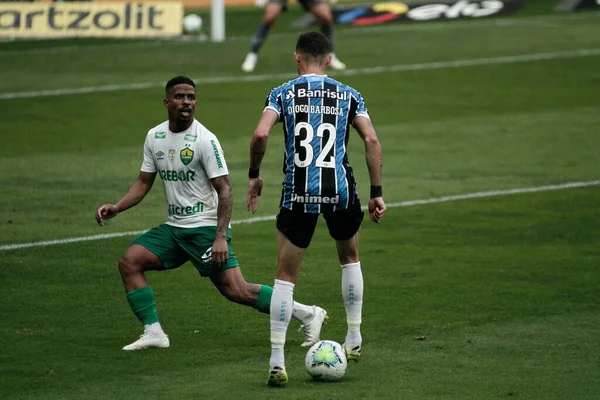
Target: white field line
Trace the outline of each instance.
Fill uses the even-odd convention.
[[[600,185],[600,180],[592,180],[594,181],[571,182],[561,184],[524,188],[520,188],[479,192],[425,199],[388,203],[387,208],[408,207],[422,205],[473,199],[504,196],[526,193],[530,193],[547,191],[562,190],[587,187]],[[102,240],[130,236],[137,236],[147,231],[145,230],[137,230],[135,231],[120,232],[62,239],[49,240],[33,242],[2,245],[0,247],[0,251],[6,251],[37,247],[40,247],[90,241]],[[266,221],[271,221],[276,219],[275,215],[260,217],[255,217],[244,219],[231,221],[231,225],[242,224],[249,224]],[[363,210],[366,210],[367,206],[363,206]]]
[[[333,75],[340,76],[369,75],[382,73],[431,70],[490,65],[508,64],[548,60],[594,56],[600,55],[600,48],[564,51],[483,58],[467,59],[433,62],[370,67],[338,71]],[[164,86],[165,82],[145,82],[130,84],[118,84],[110,85],[35,91],[0,93],[0,100],[8,100],[26,98],[32,98],[69,95],[127,90],[146,89]],[[290,73],[273,74],[200,78],[193,79],[197,85],[202,85],[230,83],[256,82],[291,79],[297,75]]]

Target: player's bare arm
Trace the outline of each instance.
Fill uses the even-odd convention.
[[[219,265],[228,261],[228,246],[226,240],[227,232],[232,213],[232,204],[233,200],[231,187],[228,178],[228,174],[211,179],[211,182],[218,195],[217,220],[217,228],[215,240],[212,249],[212,260],[215,265]]]
[[[115,204],[105,204],[98,208],[96,215],[97,222],[100,226],[104,226],[104,221],[113,218],[118,214],[138,204],[145,197],[152,187],[157,174],[155,173],[150,173],[141,171],[136,180],[129,188],[126,194]]]
[[[381,146],[373,126],[369,118],[358,115],[354,121],[354,126],[359,134],[365,145],[366,161],[371,183],[371,194],[369,202],[369,215],[371,220],[378,223],[384,215],[386,211],[386,207],[382,197],[382,155]]]
[[[260,165],[266,151],[269,133],[280,117],[275,111],[268,109],[263,112],[250,144],[250,158],[249,181],[247,199],[247,209],[253,213],[257,212],[257,199],[261,194],[263,184],[263,180],[259,175]]]

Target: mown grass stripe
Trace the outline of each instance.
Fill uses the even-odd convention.
[[[509,64],[550,60],[558,59],[596,56],[600,55],[600,47],[590,49],[581,49],[565,51],[540,53],[471,59],[464,59],[422,63],[402,64],[351,69],[336,72],[334,76],[375,75],[375,74],[411,71],[419,71],[456,68],[491,65]],[[91,86],[76,88],[68,88],[45,90],[0,93],[0,100],[10,100],[28,98],[48,97],[118,91],[125,90],[138,90],[163,87],[166,82],[142,82],[130,84],[118,84],[98,86]],[[199,85],[271,81],[291,79],[297,75],[290,73],[280,73],[278,74],[246,75],[200,78],[192,79]]]
[[[600,185],[600,180],[592,180],[594,181],[572,182],[561,184],[524,188],[520,188],[488,191],[446,196],[435,198],[386,203],[387,208],[405,207],[448,202],[493,197],[558,190],[563,190],[587,187]],[[147,231],[145,230],[138,230],[134,231],[118,232],[112,233],[70,238],[39,241],[25,243],[9,244],[0,246],[0,251],[5,251],[65,244],[108,239],[130,236],[137,236]],[[231,221],[231,225],[240,224],[249,224],[275,220],[275,215],[260,217],[255,217]]]

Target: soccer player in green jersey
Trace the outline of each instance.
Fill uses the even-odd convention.
[[[170,341],[160,325],[155,305],[154,293],[145,276],[146,271],[163,271],[177,268],[189,260],[203,277],[208,277],[223,296],[233,302],[252,307],[263,313],[270,313],[270,305],[273,289],[268,286],[246,282],[241,272],[238,260],[231,247],[231,230],[232,196],[225,157],[217,137],[193,117],[196,107],[196,90],[194,82],[186,77],[178,76],[166,83],[164,105],[168,113],[168,120],[149,130],[145,140],[143,162],[137,179],[117,203],[101,205],[95,215],[99,225],[138,204],[151,189],[157,175],[162,180],[167,204],[167,222],[151,229],[136,239],[119,260],[118,264],[129,305],[144,327],[144,332],[139,339],[126,346],[122,350],[137,350],[169,347]],[[324,309],[295,302],[293,306],[294,317],[303,325],[305,336],[304,346],[309,346],[318,341],[322,325],[328,315]]]

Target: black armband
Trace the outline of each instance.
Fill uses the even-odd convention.
[[[248,175],[249,179],[254,179],[259,177],[259,169],[257,168],[249,168],[249,170]]]
[[[382,197],[382,186],[380,185],[371,185],[370,190],[370,198]]]

